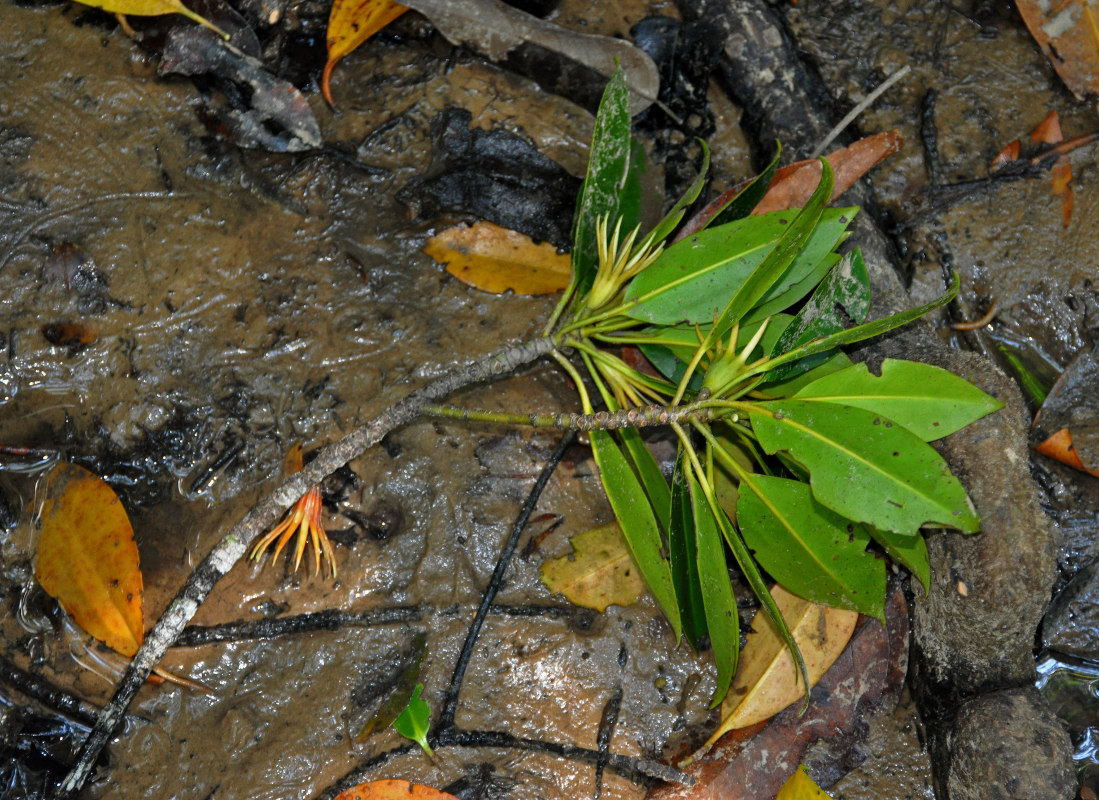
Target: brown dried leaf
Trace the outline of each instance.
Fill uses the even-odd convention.
[[[1089,468],[1084,464],[1074,446],[1071,431],[1067,428],[1061,428],[1035,447],[1036,451],[1067,465],[1096,477],[1099,477],[1099,470]]]
[[[542,580],[550,590],[562,594],[573,603],[602,612],[611,604],[625,606],[636,602],[644,589],[644,583],[639,572],[635,567],[616,522],[578,534],[570,540],[574,550],[573,555],[544,562],[542,569]]]
[[[729,730],[746,727],[771,717],[804,697],[806,690],[800,683],[798,671],[782,638],[766,613],[757,613],[752,623],[753,628],[740,655],[740,663],[731,688],[721,707],[721,725],[707,743],[707,748]],[[804,658],[811,686],[815,685],[842,652],[851,636],[858,616],[857,612],[839,609],[808,601],[790,593],[776,585],[771,592]]]
[[[431,238],[423,251],[439,262],[447,265],[447,271],[463,282],[481,290],[497,294],[510,290],[521,295],[541,295],[563,290],[568,284],[571,272],[571,262],[568,254],[561,254],[549,243],[536,244],[523,234],[483,221],[470,226],[463,224],[448,229]]]
[[[1079,99],[1085,95],[1099,93],[1099,11],[1087,0],[1068,0],[1052,3],[1047,0],[1017,0],[1016,5],[1032,36],[1038,43],[1063,82]]]

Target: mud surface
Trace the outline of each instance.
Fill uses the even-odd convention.
[[[155,57],[128,39],[109,17],[70,6],[25,8],[6,3],[0,11],[8,33],[0,44],[0,443],[55,447],[108,478],[130,510],[142,556],[146,622],[150,625],[203,554],[278,480],[289,447],[330,442],[426,379],[539,332],[554,300],[480,294],[457,282],[419,251],[427,236],[457,218],[416,220],[397,196],[432,163],[431,121],[451,105],[470,111],[472,128],[516,132],[575,177],[582,173],[592,121],[586,110],[431,37],[372,41],[344,61],[333,83],[339,114],[309,93],[327,148],[294,156],[241,150],[211,135],[198,113],[216,92],[181,77],[157,78]],[[359,743],[355,737],[420,633],[426,633],[425,696],[436,709],[510,523],[555,441],[551,435],[426,420],[401,430],[326,486],[340,580],[290,574],[286,564],[238,564],[199,613],[197,624],[268,619],[327,609],[366,611],[411,606],[417,613],[394,623],[176,649],[165,664],[213,689],[212,695],[147,686],[86,797],[272,798],[314,796],[363,762],[402,742],[391,730]],[[910,145],[875,175],[875,185],[905,250],[914,297],[923,301],[941,290],[944,265],[961,271],[964,291],[953,318],[976,319],[995,301],[1000,313],[978,333],[942,335],[1001,358],[1002,343],[1036,369],[1054,372],[1097,335],[1096,166],[1090,149],[1072,156],[1077,203],[1067,231],[1046,178],[992,184],[968,195],[940,187],[984,175],[991,156],[1057,108],[1067,137],[1099,127],[1096,112],[1065,93],[1011,11],[918,3],[800,2],[787,16],[844,111],[903,63],[914,73],[858,121],[864,132],[899,127]],[[714,677],[710,661],[678,647],[648,601],[602,614],[490,615],[463,687],[459,725],[593,748],[608,699],[623,689],[611,751],[651,758],[678,749],[705,724]],[[21,522],[0,538],[3,656],[99,704],[115,680],[106,656],[59,622],[47,599],[31,590],[35,481],[0,472],[4,514]],[[608,769],[600,780],[591,765],[509,749],[447,748],[434,763],[414,751],[385,764],[384,775],[442,786],[482,786],[476,797],[591,798],[642,798],[646,788]],[[611,518],[589,458],[579,446],[571,450],[535,512],[562,520],[531,554],[512,563],[500,604],[564,607],[537,579],[541,559],[569,553],[568,537]],[[929,784],[910,706],[871,741],[871,760],[837,787],[838,797],[928,797]],[[1069,575],[1092,553],[1099,482],[1044,464],[1049,505],[1063,514],[1062,569]],[[456,399],[460,404],[526,410],[572,407],[569,384],[545,368]],[[713,145],[716,188],[751,171],[736,110],[711,86],[718,137]],[[676,13],[666,5],[594,13],[580,2],[564,4],[554,19],[562,24],[620,37],[646,13]],[[79,322],[94,341],[52,345],[42,327]],[[934,157],[919,145],[928,118],[936,131]]]

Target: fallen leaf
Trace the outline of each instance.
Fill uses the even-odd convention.
[[[44,337],[52,344],[58,346],[84,346],[96,342],[97,336],[94,330],[82,324],[76,323],[52,323],[42,326],[41,331]]]
[[[825,156],[833,169],[834,182],[831,200],[835,200],[885,158],[899,151],[905,142],[899,131],[891,130],[871,135]],[[819,159],[797,161],[781,168],[776,172],[766,193],[752,213],[755,214],[804,206],[820,181],[821,165]],[[727,190],[692,217],[676,236],[677,241],[695,233],[703,227],[749,184],[751,179],[741,182]]]
[[[524,295],[547,294],[562,290],[568,285],[571,272],[571,262],[568,254],[559,254],[554,246],[548,243],[537,244],[523,234],[483,221],[470,226],[463,224],[448,229],[431,238],[423,251],[439,262],[447,265],[447,271],[466,284],[490,293],[500,294],[508,290]]]
[[[47,593],[54,597],[80,627],[124,656],[133,657],[143,638],[142,594],[143,585],[138,552],[131,524],[120,500],[108,484],[84,468],[72,464],[60,463],[49,472],[46,496],[40,517],[41,528],[35,567],[36,577]]]
[[[453,795],[428,786],[413,784],[404,780],[384,779],[361,784],[345,791],[338,795],[334,800],[459,800]]]
[[[570,540],[574,550],[572,555],[544,562],[542,569],[542,580],[551,591],[561,593],[574,604],[604,612],[609,605],[625,606],[636,602],[644,590],[644,581],[634,565],[616,522],[577,535]]]
[[[1046,0],[1017,0],[1016,5],[1031,35],[1040,46],[1064,84],[1081,100],[1085,94],[1099,94],[1099,13],[1089,0],[1065,0],[1061,2]]]
[[[757,612],[740,655],[740,663],[731,688],[721,707],[721,724],[704,747],[709,747],[729,730],[746,727],[769,718],[806,696],[806,687],[800,685],[798,671],[788,649],[767,614]],[[842,652],[853,632],[858,613],[810,602],[790,593],[776,585],[770,591],[804,658],[811,686],[815,685]]]
[[[1003,168],[1009,164],[1019,159],[1020,155],[1021,144],[1019,140],[1015,139],[1002,149],[993,159],[989,165],[989,173],[995,172]]]
[[[774,800],[819,800],[831,797],[819,787],[808,774],[804,766],[801,766],[788,778]]]
[[[323,72],[321,86],[323,96],[330,106],[335,105],[331,92],[330,79],[336,64],[380,30],[406,12],[408,8],[390,0],[335,0],[332,6],[327,27],[327,61]]]
[[[1073,444],[1071,432],[1068,428],[1061,428],[1035,447],[1036,451],[1067,465],[1096,477],[1099,477],[1099,470],[1088,468],[1082,461]]]
[[[183,5],[180,0],[77,0],[77,2],[103,10],[110,13],[137,16],[158,16],[175,13],[180,14],[198,23],[220,35],[224,39],[229,40],[229,35],[217,27],[208,20]]]

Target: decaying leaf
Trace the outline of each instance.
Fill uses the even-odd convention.
[[[808,774],[803,765],[789,777],[774,800],[827,800],[830,796],[819,787]]]
[[[458,800],[455,796],[431,787],[411,783],[405,780],[385,779],[361,784],[345,791],[338,795],[335,800]]]
[[[1074,446],[1071,431],[1067,428],[1061,428],[1033,449],[1040,453],[1093,476],[1099,477],[1099,470],[1085,466]]]
[[[767,614],[757,613],[740,656],[740,665],[730,690],[721,708],[722,723],[705,746],[710,746],[729,730],[746,727],[769,718],[805,696],[806,687],[800,684],[798,673],[789,651]],[[771,592],[804,658],[811,685],[815,685],[842,652],[851,636],[858,616],[857,612],[838,609],[810,602],[794,595],[776,585]]]
[[[447,271],[463,282],[484,291],[499,294],[509,290],[522,295],[540,295],[561,291],[568,285],[571,267],[570,257],[566,254],[559,254],[554,246],[545,242],[537,245],[526,235],[483,221],[470,226],[463,224],[448,229],[431,238],[423,251],[438,262],[446,264]]]
[[[131,524],[121,502],[109,485],[86,469],[72,464],[60,463],[47,475],[48,487],[40,519],[41,529],[35,568],[36,577],[47,593],[54,597],[80,627],[124,656],[133,657],[143,638],[142,596],[143,586],[138,553]]]
[[[573,555],[544,562],[542,569],[542,580],[551,591],[561,593],[572,603],[604,612],[609,605],[627,606],[637,601],[645,587],[642,577],[635,567],[616,523],[612,523],[579,534],[570,540],[574,550]]]
[[[180,0],[76,0],[80,3],[100,9],[110,13],[137,16],[158,16],[175,13],[183,15],[220,35],[225,40],[230,39],[229,35],[195,12],[184,6]]]
[[[331,106],[335,105],[331,92],[330,83],[332,73],[336,64],[380,30],[403,14],[408,8],[390,0],[335,0],[332,6],[327,27],[327,60],[323,73],[321,87],[324,98]]]
[[[1088,0],[1064,0],[1058,3],[1047,0],[1017,0],[1016,5],[1027,27],[1066,86],[1080,99],[1085,95],[1099,93],[1099,10]]]

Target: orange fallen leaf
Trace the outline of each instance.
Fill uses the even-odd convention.
[[[183,15],[215,32],[224,39],[229,40],[229,35],[214,25],[208,20],[188,8],[179,0],[77,0],[77,2],[115,14],[138,16],[158,16],[175,13]]]
[[[447,264],[447,271],[463,282],[487,292],[498,294],[510,290],[521,295],[541,295],[563,290],[568,285],[571,273],[571,260],[567,254],[559,254],[554,246],[548,243],[535,244],[529,236],[483,221],[470,226],[463,224],[448,229],[431,238],[423,251],[438,262]]]
[[[1020,155],[1021,144],[1019,140],[1015,139],[1002,149],[993,159],[989,165],[989,173],[995,172],[1003,168],[1009,164],[1019,159]]]
[[[407,7],[389,0],[335,0],[332,6],[327,27],[327,61],[323,72],[321,86],[323,96],[330,106],[335,106],[330,86],[331,75],[337,63],[384,27],[407,11]]]
[[[708,748],[729,730],[746,727],[767,719],[805,696],[806,688],[800,681],[800,674],[787,647],[767,614],[758,611],[740,655],[739,667],[729,692],[721,706],[721,725],[704,746]],[[843,651],[853,632],[859,613],[807,601],[775,585],[771,593],[803,656],[811,687],[816,684]]]
[[[1062,427],[1033,449],[1038,452],[1067,465],[1096,477],[1099,477],[1099,471],[1085,466],[1074,447],[1070,430]]]
[[[458,800],[454,795],[427,786],[414,784],[404,780],[384,779],[361,784],[345,791],[338,795],[334,800]]]
[[[105,481],[80,466],[60,462],[48,474],[46,496],[39,519],[40,530],[34,574],[45,591],[52,596],[82,629],[123,656],[133,657],[143,641],[143,578],[132,526],[119,498]],[[174,675],[157,666],[154,673],[161,679],[203,691],[210,691],[200,684]]]
[[[58,463],[48,475],[48,488],[40,518],[41,530],[35,567],[36,577],[47,593],[54,597],[80,627],[124,656],[133,657],[143,638],[142,594],[143,584],[138,552],[131,524],[120,500],[108,484],[84,468],[72,464]]]
[[[1099,94],[1099,11],[1087,0],[1063,0],[1057,3],[1046,0],[1016,0],[1016,5],[1031,35],[1040,46],[1064,84],[1081,100],[1085,94]]]
[[[52,323],[42,326],[41,331],[43,335],[51,344],[59,346],[87,345],[96,341],[98,337],[94,330],[82,324],[76,323]]]

